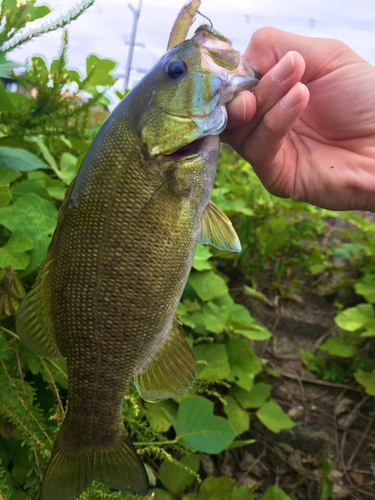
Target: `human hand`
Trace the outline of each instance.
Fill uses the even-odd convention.
[[[264,75],[253,94],[246,92],[239,94],[228,106],[229,125],[222,135],[222,140],[230,144],[247,160],[251,163],[265,187],[274,195],[303,200],[321,207],[336,210],[358,209],[375,211],[375,68],[365,61],[342,42],[335,40],[304,37],[271,28],[262,28],[254,34],[244,54],[245,59]]]

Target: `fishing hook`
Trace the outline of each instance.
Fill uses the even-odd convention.
[[[211,28],[212,30],[213,28],[213,24],[211,20],[206,16],[198,10],[197,9],[197,13],[201,15],[203,17],[209,21]]]

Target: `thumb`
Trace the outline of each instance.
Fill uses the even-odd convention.
[[[339,55],[344,51],[345,53],[352,52],[347,45],[340,41],[336,40],[301,36],[274,28],[268,27],[264,27],[255,31],[243,55],[248,62],[258,71],[263,75],[267,73],[278,61],[282,59],[287,52],[296,51],[300,53],[304,59],[306,64],[305,72],[301,81],[306,83],[313,79],[323,76],[327,72],[327,68],[334,69],[338,64],[337,60]]]

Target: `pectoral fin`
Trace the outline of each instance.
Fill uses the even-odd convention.
[[[210,244],[219,249],[228,250],[235,252],[241,252],[241,244],[229,218],[211,201],[210,201],[205,210],[203,215],[197,237],[198,243],[205,244]]]
[[[196,373],[195,362],[192,352],[187,344],[183,334],[178,327],[177,320],[174,320],[171,329],[167,338],[160,347],[156,354],[146,366],[135,377],[135,384],[142,398],[149,402],[156,402],[165,399],[174,397],[181,394],[189,389],[194,382]]]

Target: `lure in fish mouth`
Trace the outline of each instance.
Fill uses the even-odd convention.
[[[182,394],[193,385],[196,372],[194,357],[180,329],[176,310],[189,275],[197,242],[236,252],[241,250],[239,239],[230,221],[210,199],[215,177],[220,144],[218,135],[227,125],[226,103],[243,89],[253,90],[258,80],[256,72],[233,48],[229,40],[209,26],[201,26],[188,41],[185,36],[201,0],[191,0],[184,8],[171,36],[170,49],[131,92],[121,102],[104,123],[91,145],[76,177],[67,191],[48,253],[39,271],[36,282],[20,306],[17,317],[17,331],[21,339],[33,352],[46,357],[64,356],[67,362],[69,387],[67,412],[56,439],[42,484],[40,500],[74,500],[95,480],[126,493],[144,495],[148,492],[148,480],[145,468],[135,450],[122,417],[123,400],[132,378],[141,397],[146,401],[155,402]]]

